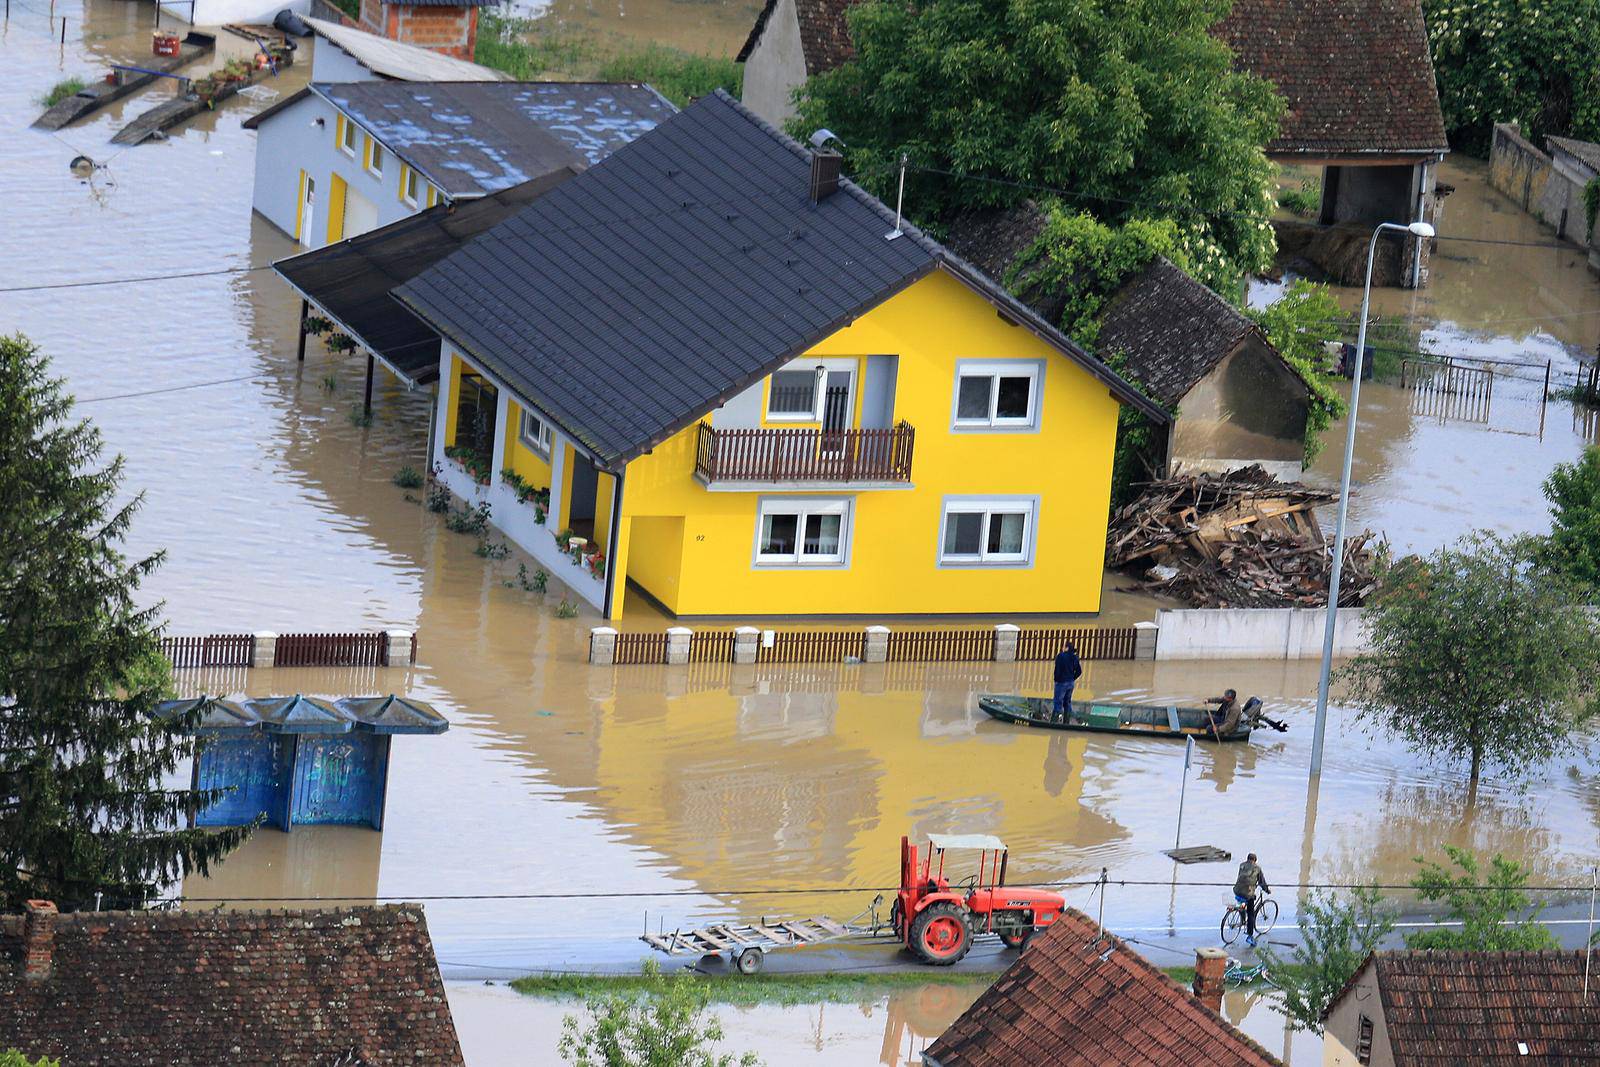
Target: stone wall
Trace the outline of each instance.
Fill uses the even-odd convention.
[[[1320,658],[1327,616],[1325,609],[1192,609],[1158,611],[1155,657],[1159,660],[1236,659],[1266,660]],[[1341,659],[1356,654],[1367,648],[1361,608],[1340,608],[1335,629],[1334,656]]]
[[[1494,129],[1490,160],[1490,182],[1493,187],[1514,201],[1527,212],[1536,213],[1551,173],[1552,158],[1524,139],[1514,125],[1496,123]]]

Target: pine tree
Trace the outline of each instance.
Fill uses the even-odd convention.
[[[15,910],[25,898],[53,899],[63,910],[92,904],[99,893],[110,906],[136,906],[186,871],[202,871],[244,840],[248,829],[216,832],[187,828],[187,814],[215,797],[169,786],[164,780],[195,751],[194,740],[182,732],[185,724],[157,719],[153,713],[170,680],[159,646],[159,608],[137,607],[134,596],[142,580],[162,562],[161,553],[129,561],[119,549],[142,499],[115,503],[123,468],[120,456],[101,467],[102,441],[97,428],[73,416],[73,401],[36,345],[19,335],[0,338],[0,908]]]

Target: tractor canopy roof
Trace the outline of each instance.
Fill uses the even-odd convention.
[[[962,849],[979,850],[1006,850],[1007,846],[995,836],[980,834],[930,834],[928,839],[934,848],[942,851]]]

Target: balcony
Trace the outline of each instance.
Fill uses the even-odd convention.
[[[718,429],[702,422],[699,427],[695,474],[707,487],[727,489],[781,485],[877,487],[910,487],[915,429],[904,421],[889,429],[852,429],[846,430],[738,428]]]

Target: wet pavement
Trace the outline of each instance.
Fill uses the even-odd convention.
[[[130,549],[169,552],[145,596],[164,601],[173,632],[414,628],[420,632],[417,666],[370,672],[267,671],[185,676],[189,691],[268,693],[411,692],[451,717],[450,733],[395,741],[385,833],[332,827],[260,832],[208,879],[187,879],[184,894],[250,906],[377,897],[424,900],[444,971],[455,979],[559,968],[632,969],[643,928],[763,914],[854,915],[894,879],[901,833],[995,831],[1011,844],[1013,881],[1091,881],[1108,868],[1104,920],[1167,965],[1186,963],[1227,902],[1232,865],[1175,868],[1159,851],[1173,843],[1183,750],[1161,741],[1036,733],[991,722],[975,708],[979,691],[1045,691],[1044,664],[593,669],[582,661],[589,618],[556,620],[559,580],[542,596],[516,585],[517,557],[488,562],[389,480],[400,465],[423,466],[429,399],[380,376],[371,427],[354,425],[363,365],[311,346],[305,364],[295,362],[296,299],[271,272],[246,270],[293,252],[291,241],[249,212],[254,141],[238,122],[271,102],[265,94],[230,102],[164,142],[118,152],[105,142],[153,97],[144,92],[55,137],[26,128],[54,80],[148,53],[151,5],[103,0],[71,5],[64,47],[16,3],[0,42],[0,180],[12,208],[0,253],[0,290],[169,272],[236,270],[178,281],[0,292],[0,331],[23,330],[43,346],[127,465],[125,488],[146,494]],[[1578,884],[1597,849],[1599,763],[1585,750],[1517,790],[1491,780],[1469,808],[1461,776],[1362,733],[1346,709],[1333,709],[1327,772],[1308,818],[1306,780],[1314,663],[1089,663],[1081,695],[1190,702],[1232,685],[1290,720],[1292,732],[1247,746],[1201,746],[1187,789],[1183,843],[1259,851],[1274,884],[1409,880],[1413,857],[1448,841],[1530,862],[1542,883]],[[1538,406],[1505,387],[1490,426],[1413,414],[1407,394],[1381,385],[1365,389],[1354,514],[1405,548],[1433,548],[1476,526],[1534,530],[1543,524],[1538,480],[1589,439],[1569,404],[1548,405],[1543,437],[1525,435]],[[1595,282],[1555,252],[1444,248],[1427,293],[1385,295],[1439,321],[1441,343],[1568,362],[1600,325]],[[852,1034],[850,1050],[887,1042],[893,1011],[883,1005],[773,1010],[795,1034]],[[1460,178],[1445,231],[1543,235]],[[1114,597],[1107,621],[1147,615],[1150,602]],[[1283,1044],[1259,1008],[1242,1017],[1271,1049]],[[67,171],[80,152],[107,164],[88,184]],[[1084,884],[1066,890],[1070,903],[1098,911],[1103,897]],[[304,83],[306,61],[266,87],[283,95]],[[1335,442],[1315,470],[1338,471]],[[628,626],[662,625],[642,612]]]

